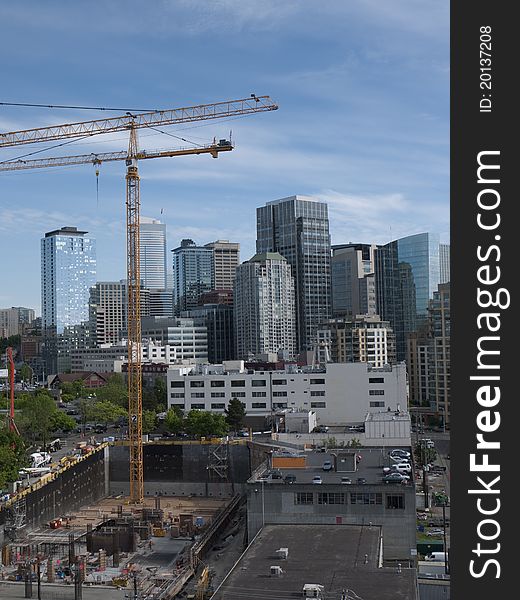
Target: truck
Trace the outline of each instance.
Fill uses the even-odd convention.
[[[35,452],[30,455],[31,464],[31,468],[36,468],[41,467],[50,463],[52,458],[48,452]]]

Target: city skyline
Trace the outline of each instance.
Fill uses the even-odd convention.
[[[287,1],[283,6],[269,1],[253,11],[244,3],[227,0],[216,7],[203,2],[195,9],[185,3],[167,3],[143,12],[132,1],[125,12],[109,10],[100,21],[87,6],[56,1],[52,8],[30,1],[21,6],[1,6],[0,17],[11,25],[5,33],[5,88],[16,90],[16,96],[3,101],[139,109],[168,108],[246,97],[253,93],[270,95],[280,108],[274,113],[167,129],[177,140],[154,131],[140,132],[142,149],[204,144],[231,135],[236,148],[214,160],[206,156],[144,161],[140,164],[142,213],[166,223],[169,251],[184,237],[204,243],[223,238],[240,242],[243,260],[254,254],[255,228],[254,209],[278,198],[299,194],[315,197],[329,205],[332,243],[381,243],[425,231],[439,231],[442,241],[448,241],[449,217],[448,121],[449,81],[448,3],[413,3],[396,0],[383,7],[368,0],[355,3],[328,3],[326,8]],[[14,257],[5,263],[0,306],[39,306],[38,239],[42,232],[70,224],[89,231],[98,241],[99,280],[118,280],[125,276],[124,199],[124,163],[102,164],[98,178],[89,166],[2,174],[0,205],[0,253]],[[1,105],[0,130],[6,132],[38,126],[118,115],[123,113],[26,108]],[[69,145],[61,151],[63,155],[126,149],[126,135]],[[3,150],[0,160],[17,157],[36,148]],[[92,47],[92,34],[105,41],[98,47]],[[90,26],[70,29],[70,22],[81,22]],[[26,39],[23,53],[18,51],[17,39]],[[134,8],[143,19],[132,18]]]

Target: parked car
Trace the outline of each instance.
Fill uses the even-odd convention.
[[[400,483],[407,482],[410,478],[410,477],[401,473],[395,472],[384,476],[383,478],[383,482],[386,483]]]
[[[366,484],[367,482],[366,478],[360,477],[358,477],[357,480],[357,484]]]
[[[399,473],[408,474],[411,472],[411,467],[410,463],[404,462],[400,463],[396,463],[389,467],[384,467],[383,470],[384,473],[399,472]]]
[[[295,482],[296,480],[296,476],[293,474],[287,474],[284,479],[285,483],[291,484]]]
[[[313,477],[312,482],[314,484],[322,484],[322,479],[320,475],[317,475]]]
[[[274,470],[272,470],[270,474],[272,480],[273,479],[282,479],[283,477],[282,473],[280,470],[276,469]]]
[[[348,477],[341,477],[341,484],[352,484],[352,482],[350,478]]]
[[[332,462],[327,460],[327,461],[324,462],[322,466],[323,471],[331,471],[333,468]]]
[[[397,456],[408,458],[412,457],[411,456],[411,453],[405,450],[401,449],[395,449],[391,451],[390,450],[389,455],[390,457]]]
[[[394,463],[410,463],[411,460],[410,457],[403,456],[399,455],[392,455],[388,457],[390,458],[390,460]]]
[[[424,438],[420,440],[420,444],[423,445],[424,445],[428,448],[434,448],[435,446],[434,442],[429,438]]]

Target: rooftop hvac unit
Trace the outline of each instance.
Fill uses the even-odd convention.
[[[288,551],[289,549],[285,547],[281,548],[279,548],[276,552],[276,554],[277,558],[282,559],[287,559],[288,557]]]
[[[271,566],[270,569],[270,576],[279,577],[282,575],[283,571],[280,566]]]
[[[317,584],[305,584],[303,587],[303,597],[307,599],[315,598],[322,599],[324,594],[324,586]]]

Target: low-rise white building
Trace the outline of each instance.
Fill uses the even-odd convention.
[[[192,366],[187,374],[181,374],[178,369],[170,368],[167,376],[168,406],[176,405],[185,410],[196,409],[223,412],[232,398],[239,398],[245,406],[247,417],[270,417],[279,409],[302,409],[314,411],[320,424],[344,424],[365,421],[366,414],[390,410],[394,411],[407,406],[406,385],[406,369],[404,363],[380,368],[374,368],[364,363],[331,363],[320,369],[289,368],[284,371],[262,371],[246,370],[242,361],[233,361],[228,364]]]

